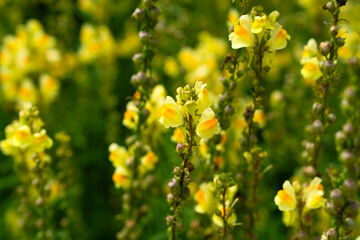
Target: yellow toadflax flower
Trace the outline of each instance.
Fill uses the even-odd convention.
[[[23,149],[29,146],[33,141],[33,137],[30,129],[29,126],[25,125],[21,125],[23,126],[20,126],[14,130],[12,140],[13,145],[22,149]]]
[[[52,147],[53,143],[52,139],[48,136],[45,129],[42,129],[40,132],[36,133],[35,132],[33,136],[34,138],[33,146],[30,148],[35,152],[43,152],[44,150]]]
[[[112,179],[115,184],[115,187],[118,188],[122,188],[127,189],[130,185],[130,175],[129,171],[125,168],[121,167],[117,167],[114,174],[113,173]]]
[[[316,209],[320,207],[324,204],[324,200],[323,195],[324,195],[323,186],[320,184],[322,180],[320,178],[316,177],[311,181],[311,182],[309,186],[303,190],[303,193],[302,198],[305,203],[305,207],[311,209]]]
[[[307,82],[313,82],[320,78],[323,74],[322,73],[319,66],[319,61],[317,57],[313,57],[307,61],[304,65],[300,72],[301,72],[301,74]]]
[[[212,109],[210,108],[206,108],[208,109],[205,109],[201,116],[200,121],[197,127],[196,131],[197,135],[201,137],[202,138],[207,139],[211,138],[214,134],[216,134],[220,133],[220,125],[218,121],[214,116],[214,113]]]
[[[177,127],[183,124],[183,116],[180,110],[172,97],[168,96],[167,95],[164,106],[162,107],[161,108],[160,113],[161,111],[161,116],[159,120],[166,128],[173,127]]]
[[[129,155],[125,147],[119,145],[115,143],[112,143],[109,147],[109,153],[110,151],[109,159],[112,163],[114,167],[121,167],[125,166],[126,162],[126,160],[129,156]]]
[[[145,171],[151,171],[155,168],[155,164],[158,162],[158,158],[154,153],[153,151],[149,151],[147,154],[140,159],[142,169]]]
[[[173,135],[171,136],[171,140],[176,143],[183,142],[185,141],[184,135],[180,128],[176,128],[174,131]]]
[[[248,15],[242,15],[240,18],[240,24],[235,26],[234,28],[234,32],[230,33],[229,38],[229,39],[232,43],[232,47],[233,49],[237,49],[245,47],[249,47],[253,45],[254,37],[252,32],[251,19]]]
[[[202,183],[200,186],[199,190],[195,193],[194,197],[197,203],[195,207],[195,211],[198,213],[203,214],[205,213],[212,214],[214,209],[215,200],[213,194],[214,190],[215,190],[212,182],[207,182],[209,183]]]
[[[268,47],[269,45],[270,50],[279,50],[285,48],[287,45],[287,41],[291,39],[291,38],[287,33],[287,32],[280,24],[276,23],[274,24],[274,28],[271,32],[271,37],[268,42]]]
[[[133,101],[131,101],[127,103],[126,109],[127,109],[124,114],[123,125],[130,129],[134,130],[137,128],[138,120],[139,122],[138,109]]]
[[[286,180],[283,185],[283,190],[279,190],[274,200],[276,205],[278,206],[280,211],[291,211],[295,209],[296,207],[296,202],[297,204],[294,187],[291,185],[290,181]]]

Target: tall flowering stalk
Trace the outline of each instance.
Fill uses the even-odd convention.
[[[256,194],[259,180],[261,177],[260,171],[262,162],[266,159],[267,154],[257,143],[257,136],[258,124],[254,121],[255,111],[263,109],[262,102],[263,99],[262,94],[264,90],[261,86],[261,82],[265,73],[269,72],[273,56],[277,50],[285,48],[290,37],[282,26],[276,21],[280,13],[275,11],[267,15],[263,12],[262,6],[252,8],[251,15],[241,15],[238,22],[234,27],[234,31],[230,33],[229,38],[233,49],[247,48],[249,57],[247,67],[250,71],[249,75],[252,76],[252,101],[251,105],[247,107],[244,115],[247,126],[244,132],[244,139],[242,143],[244,150],[243,154],[244,159],[247,164],[243,165],[241,172],[244,177],[244,181],[247,181],[245,177],[248,170],[251,174],[250,181],[251,188],[247,194],[247,206],[249,210],[249,218],[245,226],[245,239],[254,239],[254,232],[256,213],[256,207],[257,203]],[[249,185],[244,182],[244,186]]]
[[[359,72],[360,74],[358,60],[352,57],[349,61],[351,66],[351,70],[349,76],[350,80],[350,84],[345,90],[341,102],[341,106],[343,113],[347,120],[340,130],[335,135],[335,143],[341,165],[340,169],[336,168],[332,166],[328,168],[327,172],[331,181],[331,185],[333,189],[330,193],[330,198],[326,204],[326,209],[332,219],[332,225],[330,229],[324,231],[321,240],[340,239],[351,239],[354,237],[355,223],[359,210],[358,194],[359,184],[357,180],[359,176],[358,168],[359,164],[360,144],[360,117]]]
[[[176,150],[182,160],[181,166],[173,168],[174,178],[170,180],[169,184],[170,192],[167,197],[172,212],[167,218],[168,230],[170,239],[177,239],[178,226],[181,222],[181,216],[182,204],[191,194],[188,185],[192,181],[191,176],[194,172],[194,166],[191,162],[191,159],[198,147],[201,139],[210,139],[215,134],[220,133],[220,125],[213,111],[210,107],[211,106],[206,85],[201,82],[196,82],[194,87],[187,85],[183,88],[181,87],[177,89],[176,101],[170,96],[166,97],[165,103],[160,111],[161,115],[160,122],[167,128],[179,128],[182,132],[184,141],[177,144]]]
[[[126,139],[127,148],[114,143],[109,146],[110,155],[109,158],[115,168],[115,172],[112,178],[117,188],[121,188],[124,192],[123,196],[124,226],[117,236],[118,239],[138,239],[141,235],[140,224],[136,224],[146,212],[148,207],[143,200],[142,188],[148,188],[151,181],[147,176],[155,167],[158,158],[152,149],[151,144],[146,135],[146,130],[152,123],[156,121],[160,103],[158,99],[161,99],[165,91],[162,86],[155,86],[155,81],[152,76],[151,65],[151,60],[154,54],[154,46],[157,42],[154,38],[154,30],[159,14],[159,10],[155,5],[154,0],[143,0],[138,8],[136,8],[132,16],[139,24],[139,37],[142,44],[142,52],[134,55],[133,60],[139,71],[131,77],[131,81],[136,91],[132,99],[127,105],[124,115],[123,124],[132,131],[132,135]]]
[[[338,49],[343,46],[345,42],[345,38],[338,34],[339,30],[338,24],[339,20],[340,9],[346,4],[347,0],[333,0],[325,4],[323,8],[332,14],[332,19],[330,23],[325,22],[325,24],[328,29],[330,36],[330,41],[321,42],[318,49],[316,41],[313,39],[309,40],[308,44],[304,47],[303,56],[301,63],[305,66],[301,69],[301,73],[305,80],[313,85],[315,98],[313,106],[313,123],[305,129],[310,132],[310,138],[302,143],[305,148],[303,155],[309,165],[311,165],[317,173],[318,169],[323,136],[329,127],[336,119],[329,105],[329,96],[334,92],[333,87],[339,82],[340,76],[337,70],[338,60]]]
[[[22,217],[22,231],[21,236],[25,239],[34,239],[36,237],[40,239],[51,239],[53,233],[51,232],[49,208],[48,202],[50,193],[49,178],[51,177],[50,166],[51,160],[50,156],[46,154],[45,150],[50,148],[53,143],[52,139],[47,135],[46,130],[42,128],[44,124],[40,118],[38,110],[34,107],[27,107],[19,112],[19,120],[16,120],[5,128],[6,139],[0,142],[1,149],[4,154],[12,157],[15,163],[14,165],[21,182],[21,186],[17,189],[21,196],[21,202],[18,208]]]
[[[303,188],[298,181],[291,183],[290,181],[286,180],[283,185],[283,189],[279,190],[274,200],[276,205],[278,206],[279,210],[283,212],[283,220],[286,226],[290,226],[295,229],[295,233],[292,239],[310,239],[310,233],[312,222],[310,221],[313,210],[321,208],[324,204],[324,190],[320,178],[316,177],[309,183],[303,184]]]

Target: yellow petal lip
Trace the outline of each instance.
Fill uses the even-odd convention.
[[[165,103],[163,107],[161,107],[160,112],[161,116],[159,120],[166,128],[171,127],[178,127],[183,124],[183,116],[175,102],[173,98],[167,96],[166,100],[165,98]]]
[[[202,114],[197,128],[196,131],[198,136],[199,136],[202,138],[207,139],[211,138],[214,134],[216,134],[220,133],[220,125],[217,119],[215,118],[214,117],[214,113],[211,108],[206,108]]]
[[[283,190],[278,191],[277,195],[276,195],[274,200],[276,205],[278,206],[280,211],[291,211],[295,209],[296,207],[296,200],[295,191],[293,187],[289,181],[288,180],[284,182],[283,186]]]

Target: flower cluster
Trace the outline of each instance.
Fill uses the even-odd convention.
[[[158,157],[154,153],[148,146],[142,147],[140,150],[139,146],[132,145],[128,151],[126,148],[115,143],[112,143],[109,147],[109,153],[110,151],[109,159],[112,163],[115,168],[115,171],[113,175],[112,179],[117,189],[118,188],[129,189],[134,173],[132,169],[134,164],[134,159],[135,151],[141,150],[140,162],[137,167],[140,174],[143,175],[148,172],[152,171],[155,167],[155,165],[158,161]]]
[[[188,85],[183,88],[177,88],[177,103],[172,97],[168,96],[166,97],[165,102],[160,111],[161,116],[159,121],[167,128],[171,127],[180,129],[183,133],[183,135],[188,137],[190,133],[186,131],[189,129],[194,129],[199,141],[200,138],[209,139],[215,134],[220,134],[220,125],[217,120],[213,111],[210,107],[211,103],[209,99],[208,91],[205,87],[207,86],[200,81],[193,86],[194,87]]]
[[[33,122],[29,122],[31,112],[29,110],[25,110],[20,112],[20,120],[14,122],[6,127],[5,131],[6,135],[6,139],[0,142],[1,149],[5,155],[9,155],[18,160],[18,161],[25,156],[27,164],[30,166],[34,164],[32,161],[32,155],[35,153],[39,154],[43,160],[49,159],[44,152],[44,151],[52,146],[53,142],[51,138],[47,135],[46,130],[41,127],[43,127],[43,123],[40,118],[36,118]],[[33,111],[37,110],[30,110]]]
[[[95,61],[100,58],[106,58],[110,59],[114,57],[115,51],[115,41],[108,27],[104,25],[99,26],[95,27],[87,23],[81,27],[80,36],[80,44],[81,42],[80,48],[78,51],[78,56],[81,62],[89,63]]]
[[[322,179],[315,177],[310,183],[309,185],[303,188],[300,185],[297,181],[292,184],[288,180],[284,182],[282,190],[279,190],[274,200],[280,211],[284,211],[284,215],[283,222],[288,226],[296,226],[297,223],[301,222],[305,222],[304,215],[309,211],[313,209],[318,209],[324,205],[324,197],[323,199],[324,192],[323,187],[321,183]]]
[[[259,45],[262,41],[266,41],[266,50],[264,55],[263,64],[265,66],[271,63],[272,54],[274,54],[276,50],[279,50],[285,48],[290,37],[285,29],[276,21],[279,15],[279,11],[274,11],[268,15],[261,13],[258,15],[242,15],[235,26],[233,32],[230,33],[229,38],[232,44],[232,49],[237,49],[246,47],[250,52],[255,47]]]
[[[16,103],[21,106],[26,103],[38,103],[41,99],[44,104],[50,103],[57,96],[60,84],[56,77],[61,75],[63,70],[61,63],[62,56],[56,45],[56,39],[44,32],[44,29],[39,21],[31,19],[24,25],[19,26],[16,32],[15,36],[9,35],[4,37],[4,41],[0,51],[0,78],[1,87],[5,100]]]

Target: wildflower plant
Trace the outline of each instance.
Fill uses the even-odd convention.
[[[191,176],[194,172],[194,166],[191,162],[191,158],[197,150],[201,139],[208,139],[212,138],[214,134],[220,133],[220,125],[212,109],[210,108],[211,104],[205,84],[201,82],[196,82],[194,86],[187,85],[184,87],[178,87],[177,92],[176,101],[171,97],[167,95],[164,105],[160,110],[161,114],[159,121],[167,128],[179,128],[182,132],[184,141],[177,144],[176,150],[183,161],[181,167],[175,167],[173,171],[174,177],[169,183],[170,192],[167,197],[169,203],[171,207],[172,214],[167,217],[167,223],[169,227],[169,234],[171,239],[176,239],[178,226],[181,222],[181,211],[183,202],[191,195],[188,185],[192,180]]]
[[[330,166],[327,171],[331,184],[332,190],[326,205],[326,209],[332,220],[331,228],[325,230],[322,236],[322,240],[335,239],[350,239],[354,237],[355,221],[359,211],[358,192],[358,182],[359,172],[356,170],[359,164],[359,118],[359,108],[360,104],[359,99],[359,90],[358,86],[359,80],[359,64],[357,58],[350,58],[349,63],[350,70],[349,72],[350,82],[348,87],[346,87],[342,95],[341,106],[342,111],[347,120],[340,130],[336,132],[335,137],[336,150],[341,164],[339,169],[334,166]]]
[[[312,166],[317,171],[318,169],[323,136],[331,124],[336,120],[336,116],[329,105],[329,98],[331,94],[335,93],[335,87],[340,80],[340,75],[337,70],[338,60],[338,49],[344,45],[346,39],[339,35],[339,26],[338,26],[340,10],[346,3],[348,1],[328,1],[323,7],[323,9],[328,11],[332,16],[331,22],[324,22],[325,25],[329,32],[331,38],[330,41],[325,41],[321,42],[318,49],[315,39],[310,39],[303,52],[303,57],[301,61],[304,65],[301,71],[302,76],[306,79],[306,81],[312,84],[314,91],[314,101],[312,109],[313,113],[313,119],[311,125],[307,126],[306,129],[310,135],[309,139],[303,142],[304,147],[303,156],[305,159],[307,164]]]
[[[308,237],[309,235],[312,224],[311,217],[311,211],[316,209],[323,208],[325,201],[323,197],[324,193],[324,189],[320,178],[315,177],[310,183],[302,187],[298,181],[294,181],[291,185],[290,181],[286,180],[283,185],[283,189],[279,190],[274,200],[276,205],[278,206],[279,210],[283,212],[283,221],[286,226],[294,227],[295,231],[294,238],[296,239],[300,239],[304,237]]]
[[[44,124],[39,116],[39,111],[34,107],[29,106],[19,112],[19,120],[16,120],[5,128],[6,139],[0,142],[1,149],[4,154],[11,156],[14,160],[15,169],[20,178],[21,184],[17,190],[21,197],[21,202],[18,208],[22,218],[22,237],[25,239],[50,239],[53,233],[50,224],[49,200],[50,190],[49,179],[53,176],[50,169],[51,157],[45,151],[53,145],[53,140],[47,134],[45,129],[43,128]]]
[[[246,125],[243,135],[244,137],[242,143],[243,148],[244,164],[242,164],[241,171],[244,180],[247,172],[251,173],[251,178],[245,181],[250,181],[251,189],[247,194],[247,203],[249,211],[249,218],[245,227],[245,239],[253,239],[254,235],[256,200],[256,192],[259,180],[261,176],[260,171],[261,163],[267,158],[267,152],[257,145],[257,130],[260,128],[254,120],[256,111],[263,110],[262,101],[263,99],[262,94],[265,90],[261,86],[261,82],[265,73],[269,71],[271,67],[272,59],[276,51],[285,48],[290,37],[285,29],[276,21],[279,16],[279,11],[274,11],[268,15],[264,13],[262,7],[258,6],[253,8],[250,15],[241,15],[233,30],[229,35],[229,39],[233,49],[247,48],[248,57],[247,68],[248,74],[252,79],[251,83],[252,87],[252,103],[247,107],[244,114]],[[242,186],[248,185],[244,181]],[[233,68],[236,69],[236,63]]]
[[[127,147],[112,143],[109,147],[109,159],[115,168],[115,171],[112,178],[116,188],[121,188],[123,191],[123,212],[121,220],[124,222],[123,228],[117,235],[117,239],[138,239],[141,235],[141,226],[137,223],[143,214],[139,213],[138,209],[144,203],[142,193],[142,189],[147,188],[151,181],[147,176],[154,169],[158,159],[152,148],[152,141],[151,134],[145,130],[151,126],[158,118],[158,111],[161,103],[158,102],[165,90],[160,84],[155,88],[156,83],[152,75],[151,63],[154,53],[154,47],[156,43],[154,36],[154,30],[159,14],[159,10],[155,5],[155,1],[149,0],[143,0],[138,8],[133,12],[132,16],[138,23],[140,31],[139,35],[142,45],[142,52],[134,55],[133,60],[139,71],[131,77],[131,82],[136,91],[131,101],[128,102],[123,120],[123,125],[133,132],[126,140]]]

